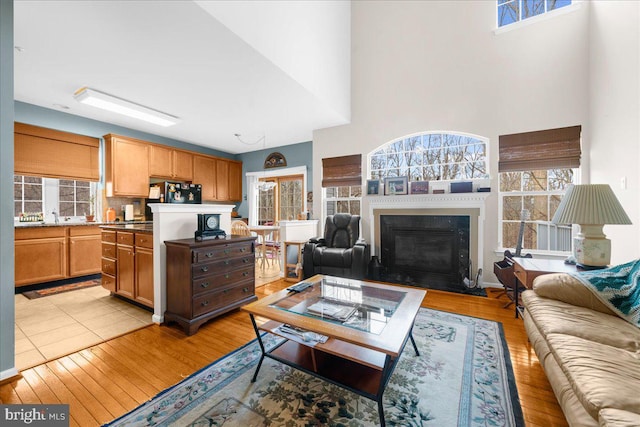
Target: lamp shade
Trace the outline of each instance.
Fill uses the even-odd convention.
[[[567,190],[552,220],[552,223],[561,224],[598,225],[611,224],[633,224],[608,184],[587,184],[585,185],[570,185]]]

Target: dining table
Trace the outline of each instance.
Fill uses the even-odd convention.
[[[275,231],[279,231],[280,227],[275,225],[256,225],[254,226],[249,226],[249,230],[257,234],[260,242],[260,251],[259,255],[260,259],[260,265],[263,270],[265,267],[266,255],[267,237]]]

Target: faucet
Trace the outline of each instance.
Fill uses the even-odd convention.
[[[54,217],[54,220],[55,224],[59,224],[59,217],[58,213],[54,210],[53,209],[52,213]]]

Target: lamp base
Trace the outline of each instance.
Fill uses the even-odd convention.
[[[578,270],[585,270],[589,271],[590,270],[594,270],[603,269],[607,267],[608,266],[597,266],[583,265],[579,263],[576,263],[576,266]]]
[[[608,266],[610,262],[611,248],[611,241],[602,235],[597,237],[593,237],[580,233],[574,238],[574,255],[576,259],[576,264],[586,269],[591,269],[604,268]]]

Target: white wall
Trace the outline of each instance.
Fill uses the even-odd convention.
[[[314,169],[314,194],[321,194],[321,158],[360,153],[365,154],[394,138],[421,131],[439,130],[462,131],[490,138],[490,166],[492,194],[487,200],[485,228],[484,272],[493,272],[493,261],[503,258],[494,254],[498,244],[497,209],[497,143],[498,135],[582,124],[588,120],[588,4],[583,4],[575,11],[499,34],[494,34],[496,18],[495,1],[444,1],[406,2],[359,1],[352,3],[352,122],[348,125],[315,131],[313,149]],[[320,215],[320,203],[314,203],[315,217]],[[485,281],[496,281],[492,274],[485,274]],[[363,225],[365,237],[369,235],[367,221]],[[368,210],[365,196],[363,212]],[[363,172],[367,169],[363,156]]]
[[[636,1],[607,1],[592,2],[589,24],[590,59],[589,64],[589,116],[591,183],[609,183],[634,224],[605,226],[605,232],[612,241],[612,263],[619,263],[640,257],[640,176],[638,172],[640,157],[640,43],[639,39],[640,3]],[[626,188],[622,188],[622,178],[627,180]]]

